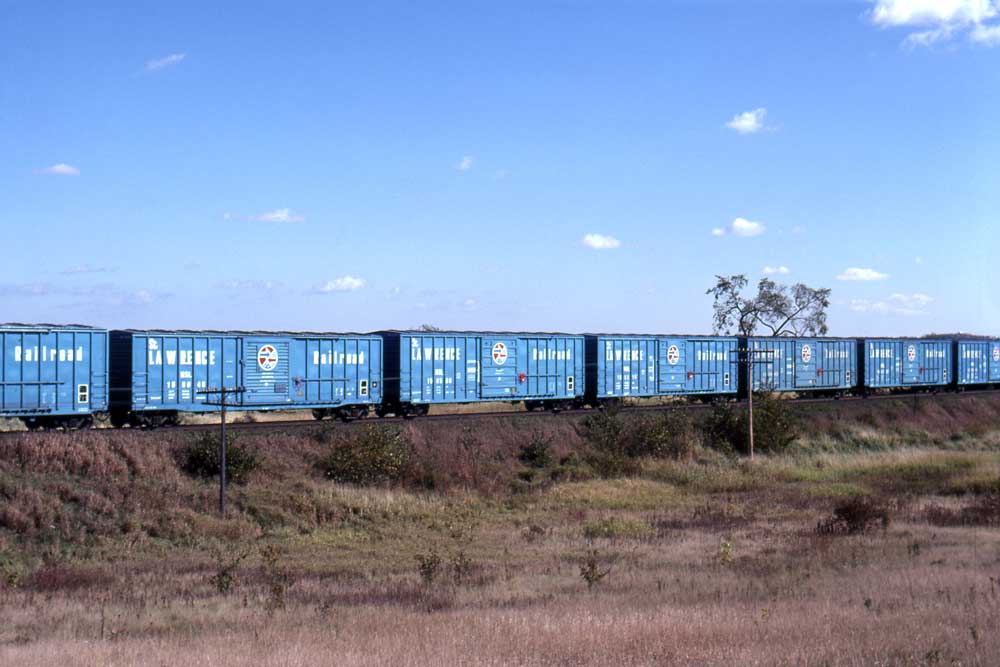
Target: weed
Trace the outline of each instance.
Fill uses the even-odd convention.
[[[464,550],[460,550],[449,559],[449,564],[452,574],[453,580],[456,585],[463,583],[468,577],[472,570],[472,562]]]
[[[210,582],[217,591],[219,593],[224,595],[230,593],[233,587],[237,582],[237,578],[236,571],[241,562],[249,556],[253,549],[247,548],[232,559],[226,559],[225,555],[221,549],[215,552],[216,572],[210,578]]]
[[[270,613],[285,608],[286,604],[287,591],[294,582],[289,568],[282,562],[286,554],[285,550],[277,545],[270,544],[262,548],[260,553],[262,561],[264,575],[266,579],[268,596],[265,605],[266,610]]]
[[[730,541],[723,539],[720,543],[717,555],[717,558],[720,564],[724,565],[728,565],[732,563],[734,558],[734,546]]]
[[[434,582],[439,572],[442,562],[440,555],[436,551],[432,550],[426,553],[415,554],[419,574],[424,584],[428,586]]]
[[[597,550],[589,550],[580,565],[580,576],[586,583],[589,590],[593,590],[593,587],[607,577],[611,573],[612,566],[610,565],[603,569],[601,567],[601,559]]]

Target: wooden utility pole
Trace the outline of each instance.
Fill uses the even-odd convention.
[[[219,395],[219,403],[205,401],[205,405],[220,406],[220,462],[219,511],[221,516],[225,518],[226,508],[225,503],[227,478],[226,473],[227,447],[226,440],[226,417],[227,395],[245,393],[245,387],[223,387],[221,388],[206,388],[196,393],[206,395]]]

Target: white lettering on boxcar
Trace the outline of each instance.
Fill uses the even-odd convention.
[[[541,360],[552,360],[567,361],[572,359],[571,350],[560,350],[542,349],[534,348],[532,351],[532,360],[536,361]]]
[[[418,347],[411,347],[411,360],[414,361],[461,361],[461,356],[460,349],[455,347],[440,347],[425,349]]]
[[[43,346],[40,351],[38,346],[23,348],[20,346],[15,346],[14,351],[14,362],[54,362],[58,361],[63,362],[83,362],[84,349],[82,346],[75,349],[69,348],[50,348]]]
[[[165,356],[167,366],[214,366],[216,362],[216,350],[169,350],[161,351],[157,342],[149,339],[147,346],[147,366],[163,366]]]
[[[363,351],[356,353],[347,353],[334,351],[325,353],[314,351],[313,356],[313,365],[319,366],[322,365],[360,365],[365,363],[365,354]]]

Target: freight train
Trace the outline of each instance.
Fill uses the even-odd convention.
[[[597,407],[625,399],[672,396],[706,400],[738,399],[753,391],[865,395],[872,390],[958,390],[972,386],[1000,384],[1000,339],[821,338],[416,331],[384,331],[368,334],[280,332],[116,330],[67,325],[0,325],[0,417],[20,419],[30,428],[81,428],[97,423],[151,427],[173,424],[184,414],[219,411],[223,400],[230,411],[309,409],[316,419],[425,414],[431,405],[498,401],[521,402],[528,410]]]

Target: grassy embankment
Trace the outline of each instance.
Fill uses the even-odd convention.
[[[216,517],[216,484],[190,476],[178,466],[192,436],[168,431],[23,435],[0,442],[0,663],[26,665],[144,663],[183,664],[457,664],[645,664],[992,665],[1000,658],[1000,503],[996,500],[1000,475],[1000,400],[966,397],[933,402],[809,407],[799,438],[783,453],[748,462],[700,445],[698,429],[671,437],[695,439],[659,457],[631,460],[625,477],[602,479],[582,422],[563,419],[505,417],[476,422],[476,431],[451,422],[413,422],[401,434],[410,458],[386,469],[398,482],[360,488],[330,481],[319,464],[343,438],[357,438],[358,431],[243,434],[241,444],[259,453],[259,467],[231,491],[229,518]],[[521,449],[535,440],[529,457]]]

